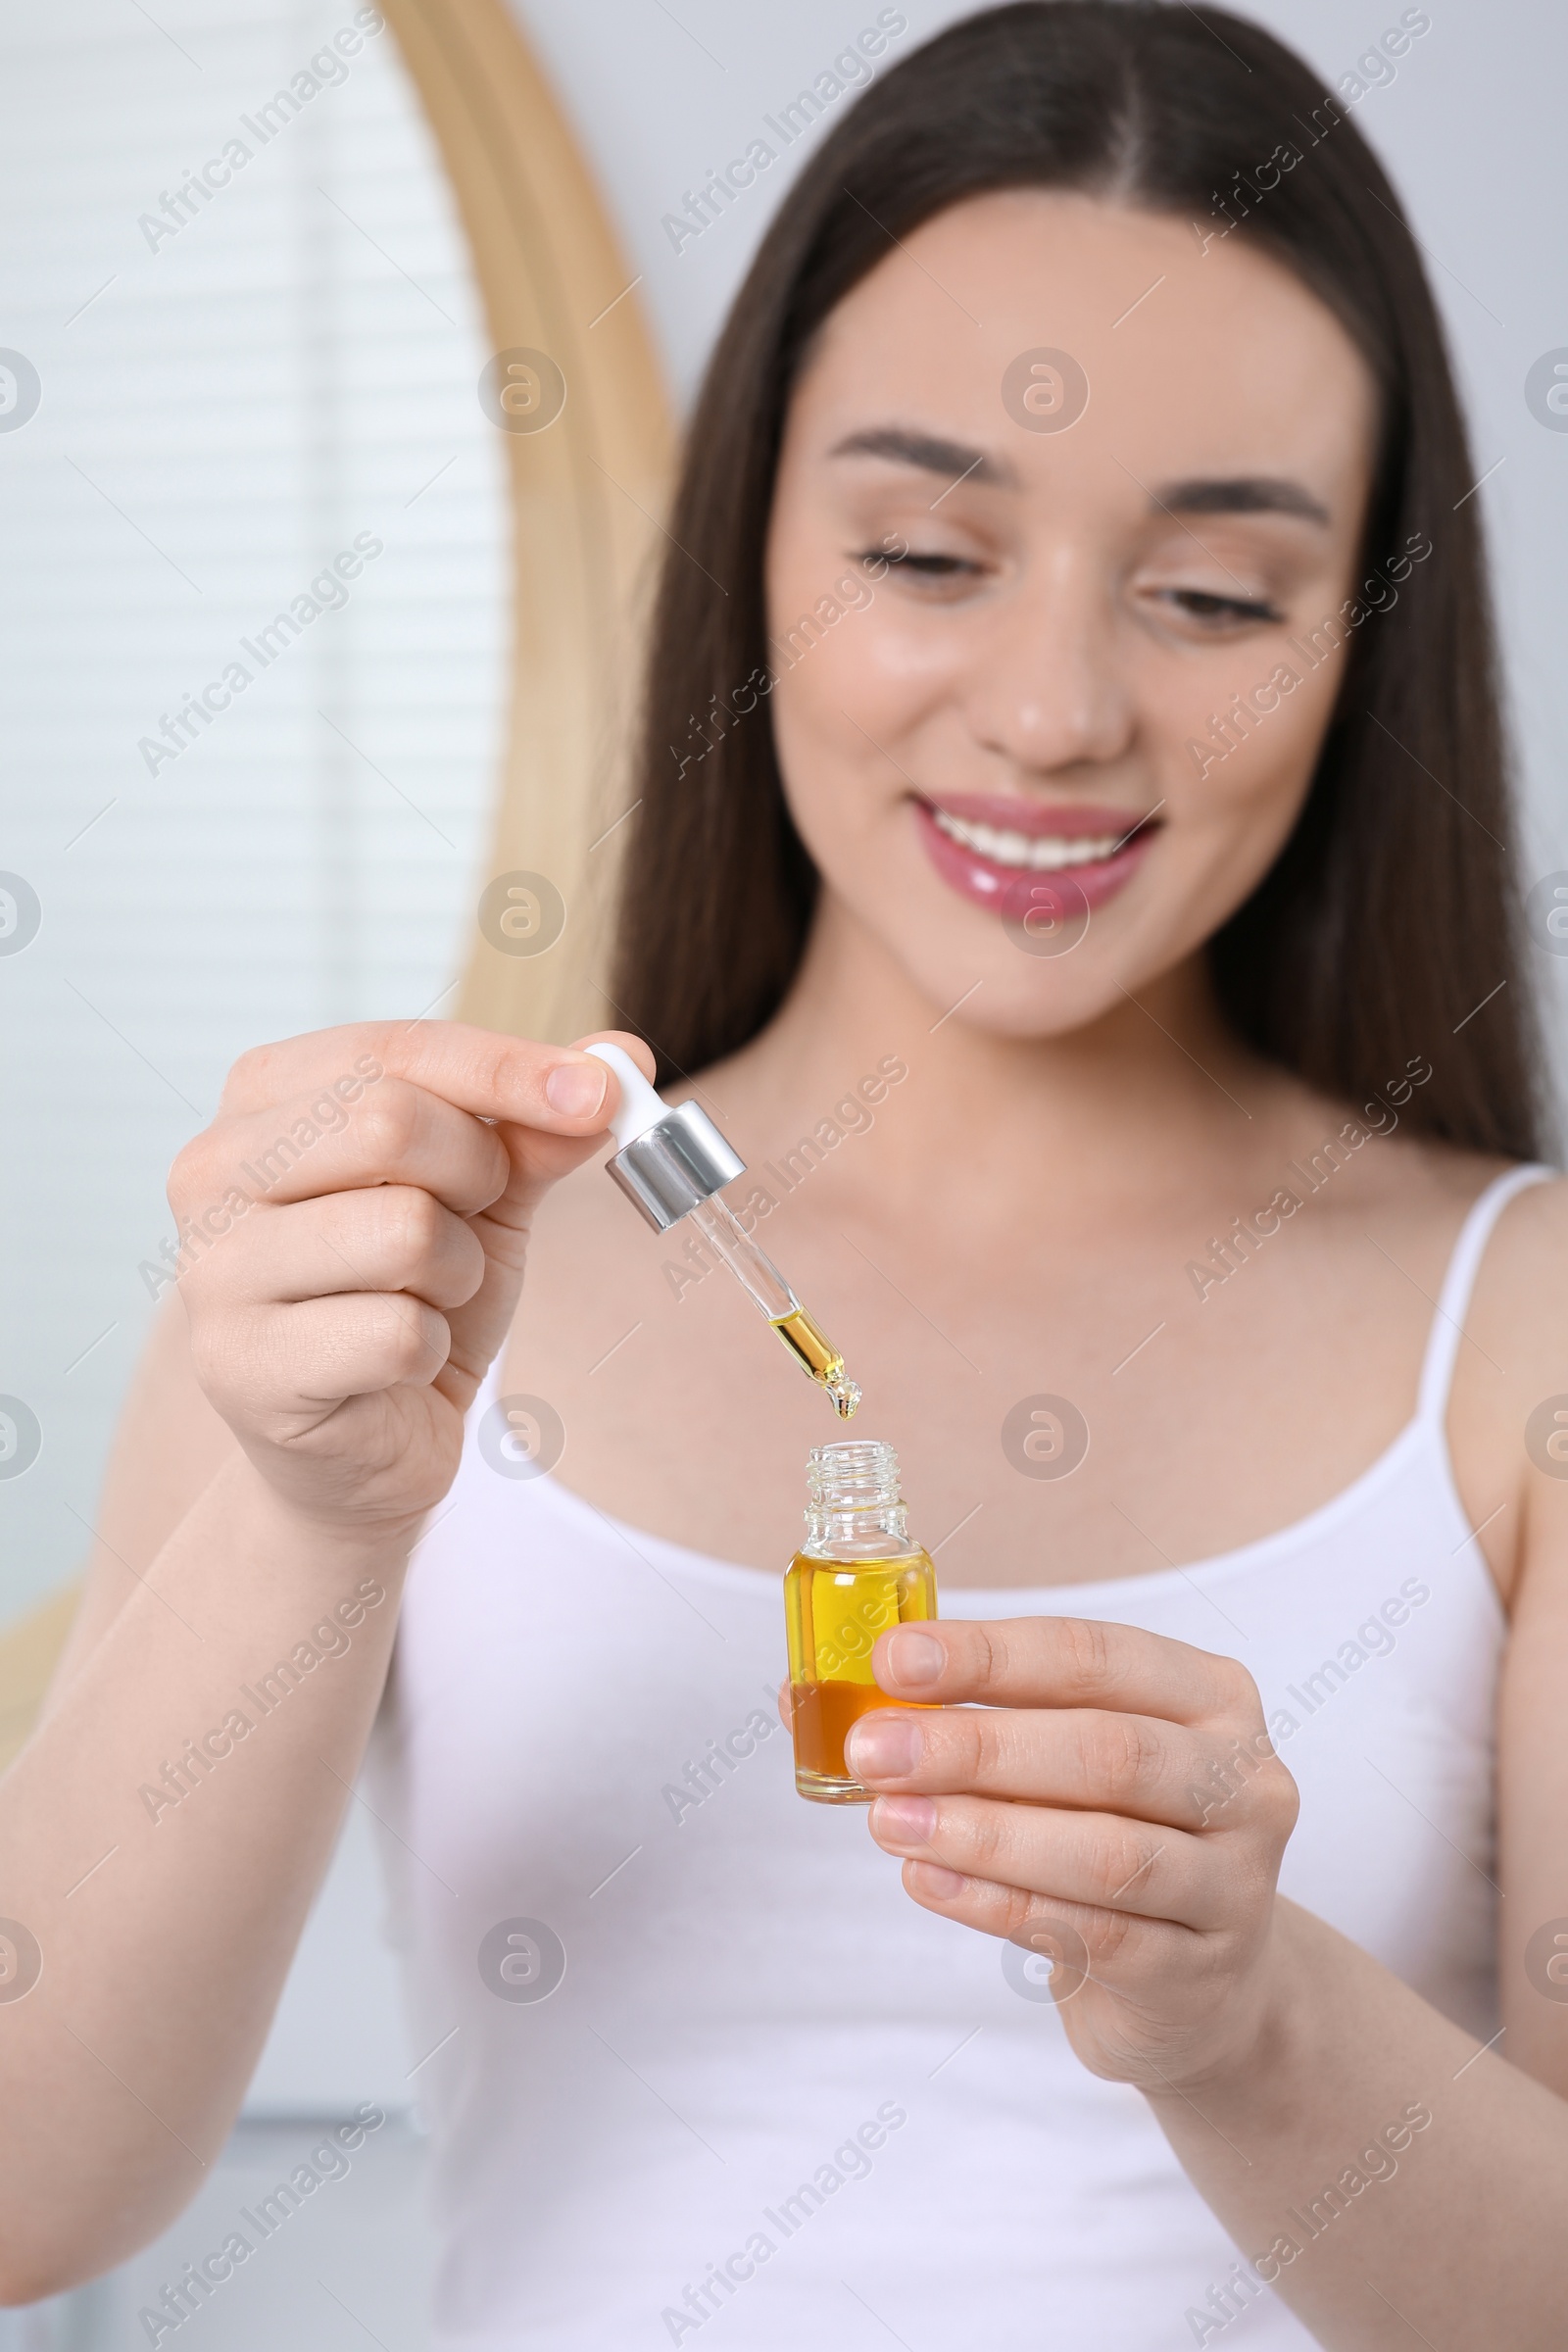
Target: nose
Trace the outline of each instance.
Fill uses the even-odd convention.
[[[1092,550],[1062,539],[1033,564],[1014,592],[1002,598],[977,624],[966,710],[973,737],[983,749],[1016,772],[1035,776],[1111,761],[1125,753],[1133,736],[1135,705],[1123,661],[1112,597]]]

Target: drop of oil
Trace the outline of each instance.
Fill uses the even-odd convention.
[[[859,1386],[846,1375],[842,1354],[804,1308],[799,1308],[773,1321],[773,1327],[790,1352],[819,1387],[827,1394],[841,1419],[849,1420],[862,1399]]]

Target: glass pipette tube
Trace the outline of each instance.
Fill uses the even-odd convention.
[[[842,1354],[806,1310],[778,1269],[742,1227],[724,1201],[715,1193],[689,1211],[687,1222],[699,1230],[710,1250],[742,1285],[797,1362],[827,1395],[842,1419],[851,1418],[860,1401],[861,1388],[847,1375]]]
[[[619,1150],[608,1161],[608,1173],[658,1233],[688,1220],[739,1282],[794,1358],[828,1396],[843,1420],[852,1416],[860,1400],[860,1388],[846,1375],[842,1354],[808,1314],[771,1260],[753,1241],[719,1196],[721,1187],[745,1173],[745,1162],[695,1101],[668,1107],[625,1049],[602,1039],[584,1049],[609,1064],[619,1080],[619,1099],[608,1121]]]

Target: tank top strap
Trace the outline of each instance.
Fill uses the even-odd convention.
[[[1558,1175],[1558,1171],[1542,1163],[1531,1163],[1508,1170],[1486,1187],[1468,1211],[1453,1249],[1434,1315],[1421,1375],[1417,1418],[1441,1425],[1446,1417],[1448,1394],[1465,1319],[1482,1256],[1501,1212],[1517,1193]]]

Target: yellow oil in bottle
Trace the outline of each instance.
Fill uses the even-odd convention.
[[[842,1420],[852,1417],[861,1398],[860,1387],[846,1375],[843,1355],[804,1309],[799,1308],[784,1316],[770,1319],[775,1332],[798,1362],[829,1396]]]
[[[859,1715],[880,1707],[917,1703],[892,1699],[874,1682],[870,1656],[877,1636],[896,1624],[936,1618],[937,1600],[934,1565],[924,1550],[914,1547],[892,1556],[848,1562],[797,1553],[785,1576],[785,1593],[797,1789],[804,1796],[824,1802],[869,1802],[872,1794],[852,1776],[845,1755],[845,1740]]]

